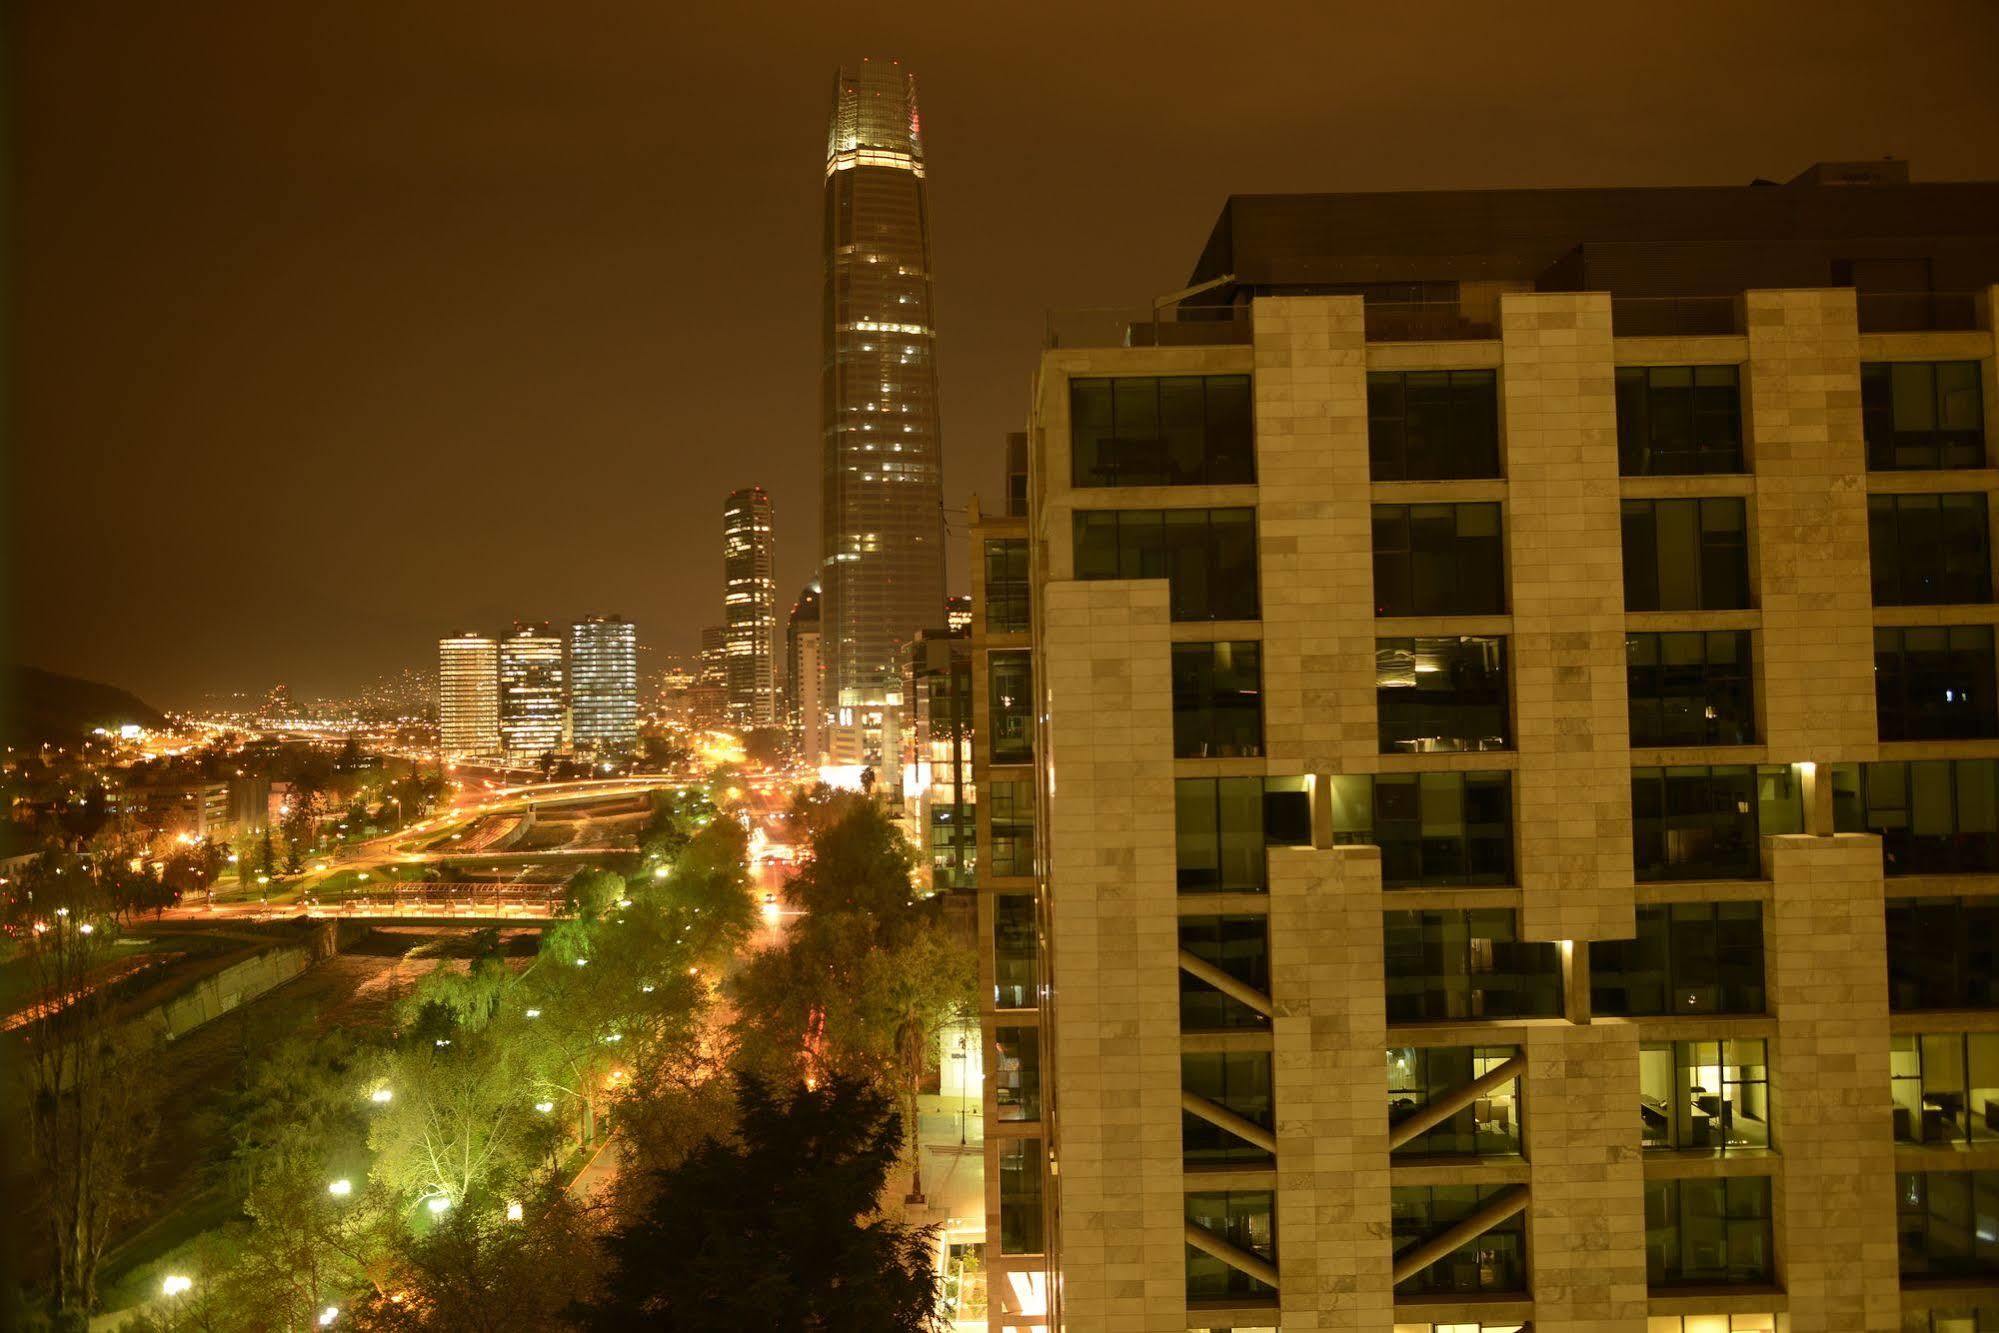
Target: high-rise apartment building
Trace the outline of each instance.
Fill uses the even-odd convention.
[[[1200,300],[1099,335],[1058,321],[1034,388],[1025,514],[973,517],[974,664],[993,1327],[1162,1330],[1967,1330],[1999,1310],[1999,1128],[1999,709],[1993,539],[1999,184],[1908,185],[1893,163],[1820,167],[1787,186],[1234,198],[1190,279]]]
[[[823,725],[820,655],[820,584],[816,579],[804,587],[793,604],[786,623],[784,689],[786,721],[794,747],[808,764],[819,762],[820,738]]]
[[[731,491],[724,505],[725,666],[730,718],[740,726],[757,727],[777,725],[779,704],[773,514],[770,499],[760,486]]]
[[[634,625],[616,615],[593,615],[571,625],[568,674],[572,747],[601,757],[629,753],[637,743],[637,649]]]
[[[447,758],[491,757],[500,754],[498,646],[490,636],[467,632],[439,640],[438,705],[440,749]]]
[[[939,428],[924,153],[914,80],[897,62],[869,60],[837,76],[826,163],[822,512],[824,704],[854,752],[879,760],[881,719],[897,690],[897,651],[921,629],[938,624],[945,593]]]
[[[508,764],[533,765],[565,748],[567,727],[563,640],[551,632],[549,624],[516,622],[512,633],[499,642],[500,732],[503,751]]]

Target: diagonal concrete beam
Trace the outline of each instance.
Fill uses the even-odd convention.
[[[1526,1066],[1525,1055],[1516,1055],[1470,1082],[1452,1089],[1442,1098],[1433,1102],[1391,1127],[1389,1137],[1390,1151],[1405,1145],[1466,1107],[1490,1090],[1504,1083],[1510,1082],[1524,1074]]]
[[[1529,1201],[1529,1189],[1524,1185],[1514,1187],[1494,1198],[1476,1212],[1441,1232],[1395,1256],[1391,1280],[1398,1284],[1417,1273],[1526,1208]]]
[[[1187,1244],[1273,1287],[1279,1286],[1277,1268],[1256,1254],[1238,1247],[1189,1221],[1185,1227]]]
[[[1275,1136],[1272,1132],[1237,1114],[1223,1105],[1183,1090],[1183,1109],[1188,1112],[1274,1155],[1277,1149]]]
[[[1178,956],[1179,967],[1184,971],[1266,1017],[1274,1017],[1274,1006],[1269,996],[1242,982],[1228,973],[1187,950],[1180,950]]]

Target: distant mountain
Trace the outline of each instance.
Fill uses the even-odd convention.
[[[73,741],[100,727],[113,730],[127,722],[154,729],[166,721],[160,712],[127,691],[99,682],[71,677],[28,666],[10,664],[0,668],[0,734],[13,745]]]

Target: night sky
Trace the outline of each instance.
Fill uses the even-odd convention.
[[[15,658],[128,686],[161,706],[286,680],[299,695],[349,691],[403,666],[431,665],[440,632],[617,610],[659,651],[684,652],[720,613],[720,505],[730,487],[761,482],[775,502],[783,608],[816,563],[821,174],[833,71],[865,54],[896,55],[917,73],[928,145],[948,504],[998,492],[1000,436],[1019,425],[1047,308],[1140,305],[1182,283],[1229,192],[1729,183],[1788,177],[1816,159],[1906,156],[1917,179],[1999,178],[1999,4],[1958,3],[1380,5],[1171,3],[917,5],[235,0],[183,4],[21,0],[7,7],[9,387]]]

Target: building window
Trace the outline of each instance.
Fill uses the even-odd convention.
[[[1523,1209],[1394,1286],[1396,1297],[1436,1295],[1480,1295],[1524,1292],[1526,1284],[1525,1241],[1525,1213]],[[1437,1185],[1391,1187],[1391,1221],[1394,1251],[1398,1256],[1449,1229],[1513,1187],[1509,1186]]]
[[[1200,643],[1175,643],[1171,650],[1174,753],[1176,758],[1217,758],[1254,757],[1262,755],[1263,725],[1261,696],[1260,644],[1254,640]]]
[[[989,874],[996,878],[1025,878],[1034,876],[1035,824],[1034,794],[1030,783],[1015,781],[990,781],[986,784],[985,798],[989,813]]]
[[[1511,884],[1513,875],[1510,793],[1511,775],[1505,771],[1361,775],[1343,775],[1331,778],[1334,844],[1371,843],[1381,848],[1383,887]]]
[[[1499,477],[1499,422],[1496,372],[1489,369],[1440,371],[1372,372],[1367,375],[1371,480],[1377,482],[1488,478]]]
[[[1310,794],[1306,778],[1187,778],[1176,781],[1176,877],[1180,892],[1263,892],[1267,887],[1267,845],[1310,845]]]
[[[1890,1061],[1894,1132],[1897,1141],[1927,1144],[1990,1143],[1999,1139],[1999,1033],[1951,1033],[1941,1035],[1891,1035]]]
[[[1753,679],[1750,636],[1746,631],[1628,633],[1627,637],[1628,683],[1631,743],[1635,747],[1742,745],[1754,743]]]
[[[1507,909],[1384,912],[1384,944],[1388,1022],[1399,1023],[1436,1020],[1556,1016],[1562,1012],[1561,971],[1555,944],[1518,940],[1515,912]]]
[[[1899,1173],[1897,1187],[1900,1272],[1905,1277],[1983,1277],[1999,1274],[1999,1171]]]
[[[1250,378],[1246,375],[1213,376],[1088,378],[1070,380],[1072,463],[1072,485],[1079,487],[1253,484],[1255,479]]]
[[[1737,496],[1698,499],[1626,500],[1622,502],[1622,533],[1626,611],[1636,612],[1737,610],[1750,607],[1745,505]]]
[[[1869,470],[1957,469],[1985,467],[1983,408],[1979,363],[1974,361],[1866,363],[1861,368],[1864,429]]]
[[[1504,557],[1500,506],[1495,503],[1375,505],[1372,511],[1374,585],[1378,616],[1411,616],[1504,614],[1505,608]]]
[[[1777,1326],[1775,1314],[1769,1313],[1750,1313],[1752,1314],[1676,1315],[1650,1315],[1647,1320],[1646,1333],[1775,1333]]]
[[[1644,1149],[1719,1154],[1768,1149],[1772,1143],[1766,1044],[1761,1038],[1647,1043],[1640,1047],[1640,1113]]]
[[[1421,637],[1376,640],[1376,681],[1381,753],[1463,752],[1510,748],[1506,640],[1498,637]]]
[[[1186,1052],[1181,1056],[1183,1091],[1218,1106],[1267,1131],[1274,1130],[1274,1103],[1272,1091],[1272,1057],[1269,1051]],[[1272,1159],[1268,1152],[1191,1111],[1182,1110],[1183,1158],[1188,1167],[1200,1166],[1268,1164]]]
[[[1710,1284],[1761,1285],[1774,1281],[1770,1180],[1766,1177],[1733,1177],[1723,1179],[1646,1181],[1645,1188],[1646,1240],[1648,1283],[1655,1287]]]
[[[1169,581],[1171,614],[1173,621],[1252,620],[1259,617],[1255,511],[1249,508],[1224,509],[1124,510],[1078,510],[1074,517],[1075,575],[1078,580],[1165,579]]]
[[[1994,697],[1995,669],[1992,627],[1974,626],[1883,628],[1875,629],[1875,666],[1879,735],[1882,740],[1935,740],[1987,738],[1999,735],[1999,714]]]
[[[1389,1121],[1393,1128],[1520,1054],[1518,1046],[1458,1047],[1394,1047],[1387,1050]],[[1492,1088],[1444,1120],[1392,1151],[1396,1159],[1442,1156],[1518,1155],[1521,1143],[1520,1080],[1516,1078]]]
[[[1843,832],[1875,832],[1881,837],[1887,876],[1999,872],[1999,760],[1969,760],[1893,761],[1833,767],[1835,828]]]
[[[1226,915],[1179,918],[1179,947],[1262,994],[1270,994],[1267,918],[1259,915]],[[1269,1018],[1184,971],[1180,971],[1180,1010],[1182,1030],[1191,1032],[1268,1028]]]
[[[1002,1121],[1038,1121],[1040,1117],[1040,1073],[1038,1029],[1032,1026],[996,1026],[994,1030],[996,1118]]]
[[[1890,1009],[1895,1012],[1961,1009],[1999,1009],[1999,898],[1890,899],[1885,909]]]
[[[1782,766],[1693,766],[1632,769],[1634,874],[1639,881],[1726,879],[1760,878],[1760,835],[1798,832],[1802,827],[1802,793],[1789,768]]]
[[[1000,1236],[1000,1253],[1009,1255],[1041,1253],[1043,1248],[1042,1151],[1040,1138],[1009,1138],[1000,1138],[998,1152]]]
[[[1240,1250],[1254,1254],[1274,1266],[1277,1260],[1273,1191],[1231,1190],[1191,1193],[1186,1196],[1186,1220]],[[1189,1300],[1245,1299],[1260,1300],[1274,1297],[1277,1289],[1189,1245],[1186,1249],[1186,1295]]]
[[[1038,1006],[1036,974],[1038,947],[1034,896],[1027,893],[999,893],[994,895],[994,947],[995,1007],[1002,1009],[1029,1009]]]
[[[989,760],[995,764],[1032,763],[1034,734],[1031,674],[1031,654],[1029,650],[990,651],[987,663],[989,695]]]
[[[984,590],[985,626],[988,633],[1026,633],[1030,628],[1030,580],[1027,541],[1021,537],[984,540]]]
[[[1621,475],[1644,476],[1738,473],[1743,471],[1742,439],[1738,367],[1730,366],[1619,367],[1616,372],[1617,426]]]
[[[1593,1011],[1608,1016],[1654,1016],[1688,1014],[1762,1014],[1766,1008],[1762,908],[1756,901],[1638,905],[1634,939],[1597,941],[1589,945]]]
[[[1991,574],[1986,495],[1982,493],[1868,496],[1872,597],[1876,605],[1984,604],[1991,600]]]

